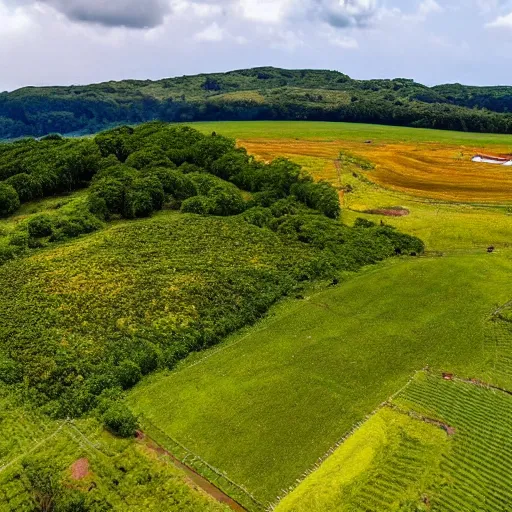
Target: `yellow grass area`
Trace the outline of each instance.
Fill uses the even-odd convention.
[[[341,141],[284,139],[251,139],[239,139],[238,143],[259,158],[269,161],[279,156],[287,157],[300,164],[317,179],[326,179],[339,189],[343,208],[342,221],[348,224],[353,223],[357,217],[363,217],[378,223],[382,221],[403,231],[420,237],[431,251],[453,252],[482,251],[492,244],[502,251],[509,247],[512,222],[512,188],[512,168],[474,163],[469,160],[474,153],[487,151],[482,149],[451,146],[443,143],[392,143],[383,145]],[[376,170],[364,171],[354,166],[339,166],[338,170],[335,163],[341,150],[366,158],[376,164]],[[401,217],[391,217],[365,214],[366,210],[397,207],[408,208],[409,215]],[[445,169],[452,169],[453,176],[460,178],[458,186],[453,178],[450,183],[458,188],[441,187],[442,180],[450,173]],[[395,183],[410,176],[409,187],[398,187]],[[504,153],[504,148],[493,148],[492,154]],[[406,167],[405,162],[415,161],[415,166]],[[443,154],[447,162],[443,168]],[[342,193],[347,186],[350,192]],[[380,162],[376,155],[381,155]]]
[[[475,163],[470,160],[475,154],[488,152],[483,148],[426,142],[408,143],[404,142],[388,143],[373,142],[369,144],[359,141],[332,141],[281,139],[277,140],[259,139],[251,139],[238,141],[252,153],[266,160],[270,160],[278,155],[304,159],[311,158],[324,160],[323,165],[317,162],[314,166],[305,165],[318,178],[325,178],[338,185],[336,171],[332,163],[339,155],[340,150],[347,151],[371,161],[375,165],[375,169],[365,173],[366,178],[386,188],[407,193],[413,196],[451,202],[498,204],[512,202],[512,167]],[[493,147],[493,154],[506,154],[509,147]]]

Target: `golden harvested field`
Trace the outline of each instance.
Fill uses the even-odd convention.
[[[370,144],[355,140],[336,140],[332,141],[284,139],[240,139],[239,144],[247,148],[249,152],[264,160],[270,160],[278,156],[286,156],[299,162],[316,177],[326,179],[339,186],[344,184],[340,183],[334,162],[342,150],[367,159],[375,165],[375,170],[364,172],[365,177],[371,181],[386,188],[402,192],[413,196],[451,202],[490,204],[500,204],[512,202],[512,167],[475,163],[470,160],[477,153],[507,154],[511,147],[495,146],[490,150],[482,147],[451,145],[447,143],[416,142],[382,142],[374,141]]]

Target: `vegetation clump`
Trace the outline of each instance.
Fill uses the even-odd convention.
[[[37,141],[26,140],[0,146],[0,174],[19,183],[39,182],[44,196],[83,189],[54,210],[39,213],[16,225],[5,248],[0,247],[0,262],[24,255],[7,266],[0,267],[3,290],[0,305],[7,319],[0,327],[0,347],[8,360],[0,379],[13,386],[22,381],[31,389],[31,398],[55,417],[77,416],[97,407],[108,390],[132,388],[145,375],[159,368],[171,368],[188,354],[214,345],[230,333],[260,318],[272,304],[308,279],[335,279],[340,272],[353,271],[397,254],[423,251],[422,241],[385,226],[351,228],[336,221],[341,211],[336,190],[326,182],[315,183],[297,164],[280,157],[269,163],[257,161],[231,139],[216,134],[204,135],[191,128],[154,122],[134,128],[121,127],[100,134],[91,140],[48,138]],[[2,182],[4,212],[12,213],[20,204],[15,188]],[[113,420],[123,415],[115,408],[110,429],[121,432]],[[41,259],[32,253],[32,248],[46,251]],[[61,245],[80,237],[73,245]]]

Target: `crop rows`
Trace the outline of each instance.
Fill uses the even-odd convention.
[[[505,393],[461,382],[445,381],[437,377],[429,375],[424,378],[415,380],[394,403],[402,407],[442,421],[455,429],[450,451],[446,454],[441,462],[439,474],[430,491],[432,510],[445,512],[476,511],[501,512],[509,509],[512,502],[512,437],[509,430],[512,423],[512,397]]]
[[[359,488],[350,502],[350,511],[364,512],[370,510],[377,510],[382,511],[395,510],[397,496],[400,496],[401,492],[413,485],[417,477],[423,470],[426,447],[404,432],[398,446],[386,459],[386,463],[378,467],[376,471],[372,472]]]
[[[512,327],[510,323],[497,318],[490,322],[489,332],[487,339],[487,350],[491,361],[493,378],[509,383],[512,378]]]

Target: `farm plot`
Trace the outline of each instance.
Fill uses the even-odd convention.
[[[441,429],[385,407],[381,409],[341,445],[315,472],[310,475],[292,492],[281,501],[276,508],[276,512],[322,512],[326,511],[351,512],[406,510],[415,510],[420,501],[425,485],[429,485],[437,471],[442,457],[449,453],[450,447],[449,437]]]
[[[343,206],[342,221],[351,225],[358,216],[395,226],[402,231],[418,236],[425,241],[430,251],[456,251],[472,249],[484,249],[490,245],[506,248],[510,243],[510,232],[512,225],[512,190],[508,180],[512,178],[512,170],[471,163],[472,148],[486,148],[487,152],[497,153],[511,150],[512,140],[510,135],[471,134],[419,129],[338,123],[220,122],[216,123],[197,123],[192,126],[206,132],[215,130],[219,133],[238,137],[238,143],[258,158],[269,160],[283,155],[301,165],[317,179],[327,179],[341,191]],[[405,187],[395,187],[385,179],[377,183],[376,176],[388,169],[400,176],[421,172],[428,183],[435,183],[439,176],[446,175],[451,180],[458,176],[459,170],[471,180],[470,188],[475,188],[476,194],[454,196],[453,187],[458,185],[455,181],[449,183],[445,189],[423,191]],[[342,149],[361,156],[378,164],[374,170],[366,171],[352,165],[335,165]],[[366,211],[392,208],[398,206],[408,208],[410,215],[400,217],[365,215]],[[394,162],[395,156],[409,152],[418,160],[412,167]],[[489,180],[489,187],[504,186],[490,199],[484,180]],[[447,170],[446,157],[449,165],[458,168],[452,176]],[[381,153],[387,153],[388,160],[373,161]],[[453,203],[464,199],[476,204]],[[373,139],[373,144],[364,144],[367,139]],[[434,160],[434,166],[428,158],[429,154]],[[504,204],[497,206],[496,201]]]
[[[403,385],[413,371],[428,364],[440,366],[465,376],[489,377],[490,360],[482,358],[491,310],[508,300],[510,292],[504,284],[512,267],[512,262],[507,255],[485,254],[411,260],[395,260],[367,271],[334,288],[312,295],[305,300],[291,301],[277,308],[271,316],[249,331],[239,343],[230,344],[201,362],[175,373],[158,375],[133,390],[128,397],[128,404],[167,434],[247,488],[261,503],[271,503],[355,424]],[[499,385],[510,383],[499,379]]]
[[[512,146],[512,137],[508,135],[482,135],[369,125],[354,125],[343,123],[246,123],[200,123],[194,126],[205,131],[214,129],[227,135],[235,131],[240,145],[246,147],[249,152],[268,161],[276,156],[294,156],[335,160],[341,150],[349,151],[374,163],[376,168],[364,175],[374,183],[414,196],[452,202],[462,202],[496,204],[512,202],[512,169],[505,167],[474,163],[470,160],[476,153],[491,152],[498,155],[510,153]],[[332,168],[325,166],[322,173],[322,166],[318,163],[310,168],[316,176],[334,180]]]
[[[446,381],[438,377],[429,375],[422,375],[393,402],[406,411],[416,411],[426,416],[438,419],[452,426],[456,430],[451,451],[443,460],[440,466],[439,474],[432,484],[431,489],[427,489],[432,511],[455,512],[462,510],[484,510],[489,512],[509,510],[512,502],[512,438],[510,431],[512,416],[512,396],[506,393],[458,381]]]
[[[379,411],[350,438],[314,473],[307,478],[277,506],[276,512],[320,512],[326,510],[361,512],[369,510],[389,511],[410,510],[427,510],[442,512],[478,511],[501,512],[509,509],[512,502],[512,439],[510,435],[510,421],[512,417],[512,395],[503,392],[460,381],[446,381],[438,374],[420,372],[408,387],[387,405]]]

